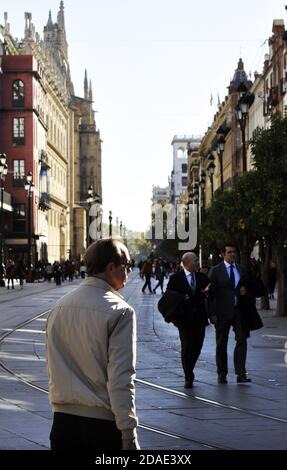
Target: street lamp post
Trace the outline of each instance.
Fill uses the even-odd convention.
[[[220,182],[221,190],[223,193],[224,189],[224,185],[223,168],[223,156],[225,145],[225,140],[223,136],[221,135],[218,140],[217,143],[217,153],[219,158],[220,168]]]
[[[97,204],[101,202],[101,198],[99,194],[98,193],[94,193],[92,184],[88,188],[88,194],[86,200],[88,204],[87,219],[87,247],[89,246],[90,242],[89,226],[90,216],[90,210],[92,206],[93,203],[97,203]],[[96,214],[96,220],[97,238],[95,239],[101,238],[101,224],[100,226],[100,230],[98,230],[98,218],[101,217],[101,210],[98,210]],[[98,238],[98,234],[99,232],[99,236]]]
[[[93,187],[90,185],[88,189],[88,194],[86,200],[88,204],[87,218],[86,225],[87,223],[87,228],[86,243],[87,247],[89,246],[90,242],[89,228],[90,210],[91,207],[94,199],[93,194]]]
[[[206,174],[203,170],[200,174],[199,187],[199,218],[198,223],[200,228],[202,224],[202,209],[204,212],[205,206],[205,194]],[[202,246],[200,242],[199,247],[199,257],[200,267],[202,267],[202,262],[203,258],[202,251]]]
[[[109,237],[112,237],[112,211],[109,211]]]
[[[1,215],[0,224],[0,231],[1,229],[0,237],[1,235],[0,242],[0,258],[1,256],[0,265],[0,287],[5,287],[5,281],[4,276],[5,272],[4,255],[4,226],[3,219],[4,211],[3,207],[4,203],[4,184],[5,178],[8,172],[8,166],[6,162],[7,158],[6,154],[1,153],[3,154],[0,154],[0,178],[1,200],[1,210],[0,217]]]
[[[211,155],[209,158],[210,162],[207,169],[208,170],[208,174],[210,179],[211,187],[211,198],[213,201],[214,191],[214,185],[213,181],[215,166],[214,161],[214,157]]]
[[[205,207],[205,193],[206,177],[206,173],[203,171],[202,170],[200,177],[201,175],[201,178],[199,182],[200,189],[201,191],[201,196],[202,208],[204,211]]]
[[[32,181],[33,175],[32,177],[32,172],[29,172],[26,178],[26,181],[24,186],[26,191],[27,191],[28,205],[28,264],[27,262],[28,273],[27,282],[32,282],[32,232],[31,234],[32,228],[32,211],[31,209],[32,197],[34,190],[34,184]]]
[[[243,157],[243,163],[242,165],[243,173],[247,171],[247,159],[246,136],[246,126],[249,109],[252,104],[254,100],[254,94],[249,92],[247,88],[242,81],[237,89],[239,100],[238,98],[238,103],[236,107],[236,113],[237,121],[239,125],[241,132],[242,139]]]

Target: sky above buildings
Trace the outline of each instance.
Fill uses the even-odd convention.
[[[213,120],[218,100],[223,101],[240,57],[244,60],[245,71],[253,77],[255,71],[262,72],[264,56],[268,51],[268,39],[271,35],[273,19],[283,19],[287,23],[284,1],[242,0],[238,3],[225,0],[199,2],[194,0],[67,0],[64,1],[67,39],[69,44],[69,58],[73,82],[76,95],[83,96],[84,70],[88,69],[88,78],[92,80],[94,104],[97,126],[100,130],[102,139],[102,165],[104,217],[107,221],[109,210],[129,229],[143,231],[149,226],[152,185],[167,186],[172,166],[172,140],[174,135],[203,135]],[[4,24],[3,14],[7,11],[12,34],[20,39],[24,31],[24,11],[31,12],[36,31],[41,34],[51,8],[53,22],[56,22],[60,0],[50,0],[43,3],[38,0],[1,0],[0,23]]]

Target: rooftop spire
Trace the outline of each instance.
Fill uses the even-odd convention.
[[[233,78],[230,83],[230,86],[236,89],[237,89],[240,84],[240,83],[244,83],[246,85],[248,82],[248,78],[246,73],[244,69],[244,64],[241,58],[240,57],[237,68],[235,71]]]
[[[238,70],[244,70],[244,65],[242,59],[243,58],[240,58],[238,64]]]
[[[89,98],[88,80],[87,75],[87,69],[85,69],[85,73],[84,86],[84,98],[87,99]]]
[[[89,98],[92,102],[93,98],[92,85],[91,79],[89,82]]]
[[[62,0],[60,3],[60,9],[57,16],[57,22],[59,27],[65,31],[65,26],[64,9],[64,3]]]
[[[48,29],[52,29],[53,28],[53,24],[51,10],[49,10],[49,16],[48,21],[46,26]]]

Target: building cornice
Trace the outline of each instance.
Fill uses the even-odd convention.
[[[64,209],[68,209],[69,207],[69,203],[67,202],[65,202],[58,198],[53,194],[49,193],[50,202],[53,203],[57,204],[57,205],[62,207]],[[55,208],[51,207],[50,208],[55,210]]]

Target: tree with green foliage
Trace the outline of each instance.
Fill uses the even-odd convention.
[[[215,196],[213,203],[204,213],[203,222],[200,232],[200,238],[204,253],[210,251],[215,254],[219,254],[221,249],[226,242],[234,242],[240,249],[240,253],[242,262],[247,263],[254,245],[259,235],[255,221],[255,217],[252,210],[254,203],[254,194],[255,176],[253,171],[245,174],[230,190],[219,193]]]
[[[278,295],[276,315],[281,316],[287,316],[287,297],[286,293],[287,281],[286,275],[287,265],[287,251],[286,247],[287,235],[287,227],[286,223],[287,213],[287,117],[282,119],[275,114],[270,121],[270,128],[266,129],[261,129],[251,143],[255,170],[257,177],[256,194],[257,192],[256,203],[254,208],[254,212],[261,234],[261,238],[268,248],[271,246],[277,269],[277,281]]]

